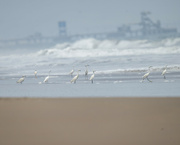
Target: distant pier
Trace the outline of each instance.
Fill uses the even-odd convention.
[[[66,22],[61,20],[58,24],[59,30],[59,36],[49,37],[45,37],[40,34],[41,33],[36,33],[33,35],[24,38],[18,39],[4,40],[0,40],[0,48],[22,48],[24,47],[29,48],[50,47],[59,43],[66,42],[70,42],[80,40],[82,39],[93,38],[100,40],[108,39],[119,40],[125,39],[129,40],[136,39],[161,39],[169,37],[180,37],[180,35],[177,30],[176,28],[162,28],[161,23],[159,20],[156,22],[153,21],[149,18],[150,12],[142,12],[141,15],[141,21],[138,23],[131,25],[121,25],[123,26],[117,28],[117,31],[113,32],[105,33],[94,33],[84,34],[68,35],[67,32]],[[134,27],[136,27],[135,31]]]

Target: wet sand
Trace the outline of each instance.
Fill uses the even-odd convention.
[[[0,145],[180,145],[180,98],[73,98],[56,98],[52,99],[48,98],[0,98]]]

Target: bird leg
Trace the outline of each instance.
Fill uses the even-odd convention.
[[[142,80],[142,84],[144,81],[144,77]]]
[[[166,79],[165,75],[164,74],[164,79]]]
[[[147,79],[150,83],[151,82],[153,81],[149,80],[148,76]]]

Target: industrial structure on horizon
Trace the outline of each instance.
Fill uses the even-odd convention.
[[[161,39],[169,37],[175,38],[173,37],[180,37],[180,35],[177,30],[176,28],[164,28],[161,26],[161,22],[158,20],[157,22],[153,22],[149,17],[150,12],[142,12],[141,15],[141,20],[139,23],[131,25],[123,25],[120,27],[118,27],[116,32],[102,33],[79,34],[75,35],[68,35],[67,32],[66,22],[62,21],[58,22],[59,32],[59,36],[50,37],[46,37],[42,36],[39,32],[31,36],[25,37],[27,38],[8,40],[0,40],[0,48],[13,47],[19,47],[17,48],[23,47],[27,47],[25,48],[32,47],[30,48],[35,47],[33,48],[40,47],[49,47],[55,45],[55,44],[70,41],[74,41],[82,39],[91,38],[99,39],[101,40],[106,39],[119,40],[123,40],[144,39]]]

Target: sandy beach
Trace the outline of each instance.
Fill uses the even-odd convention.
[[[180,145],[180,98],[66,98],[56,98],[52,99],[48,98],[0,98],[0,144],[3,145],[111,145]]]

